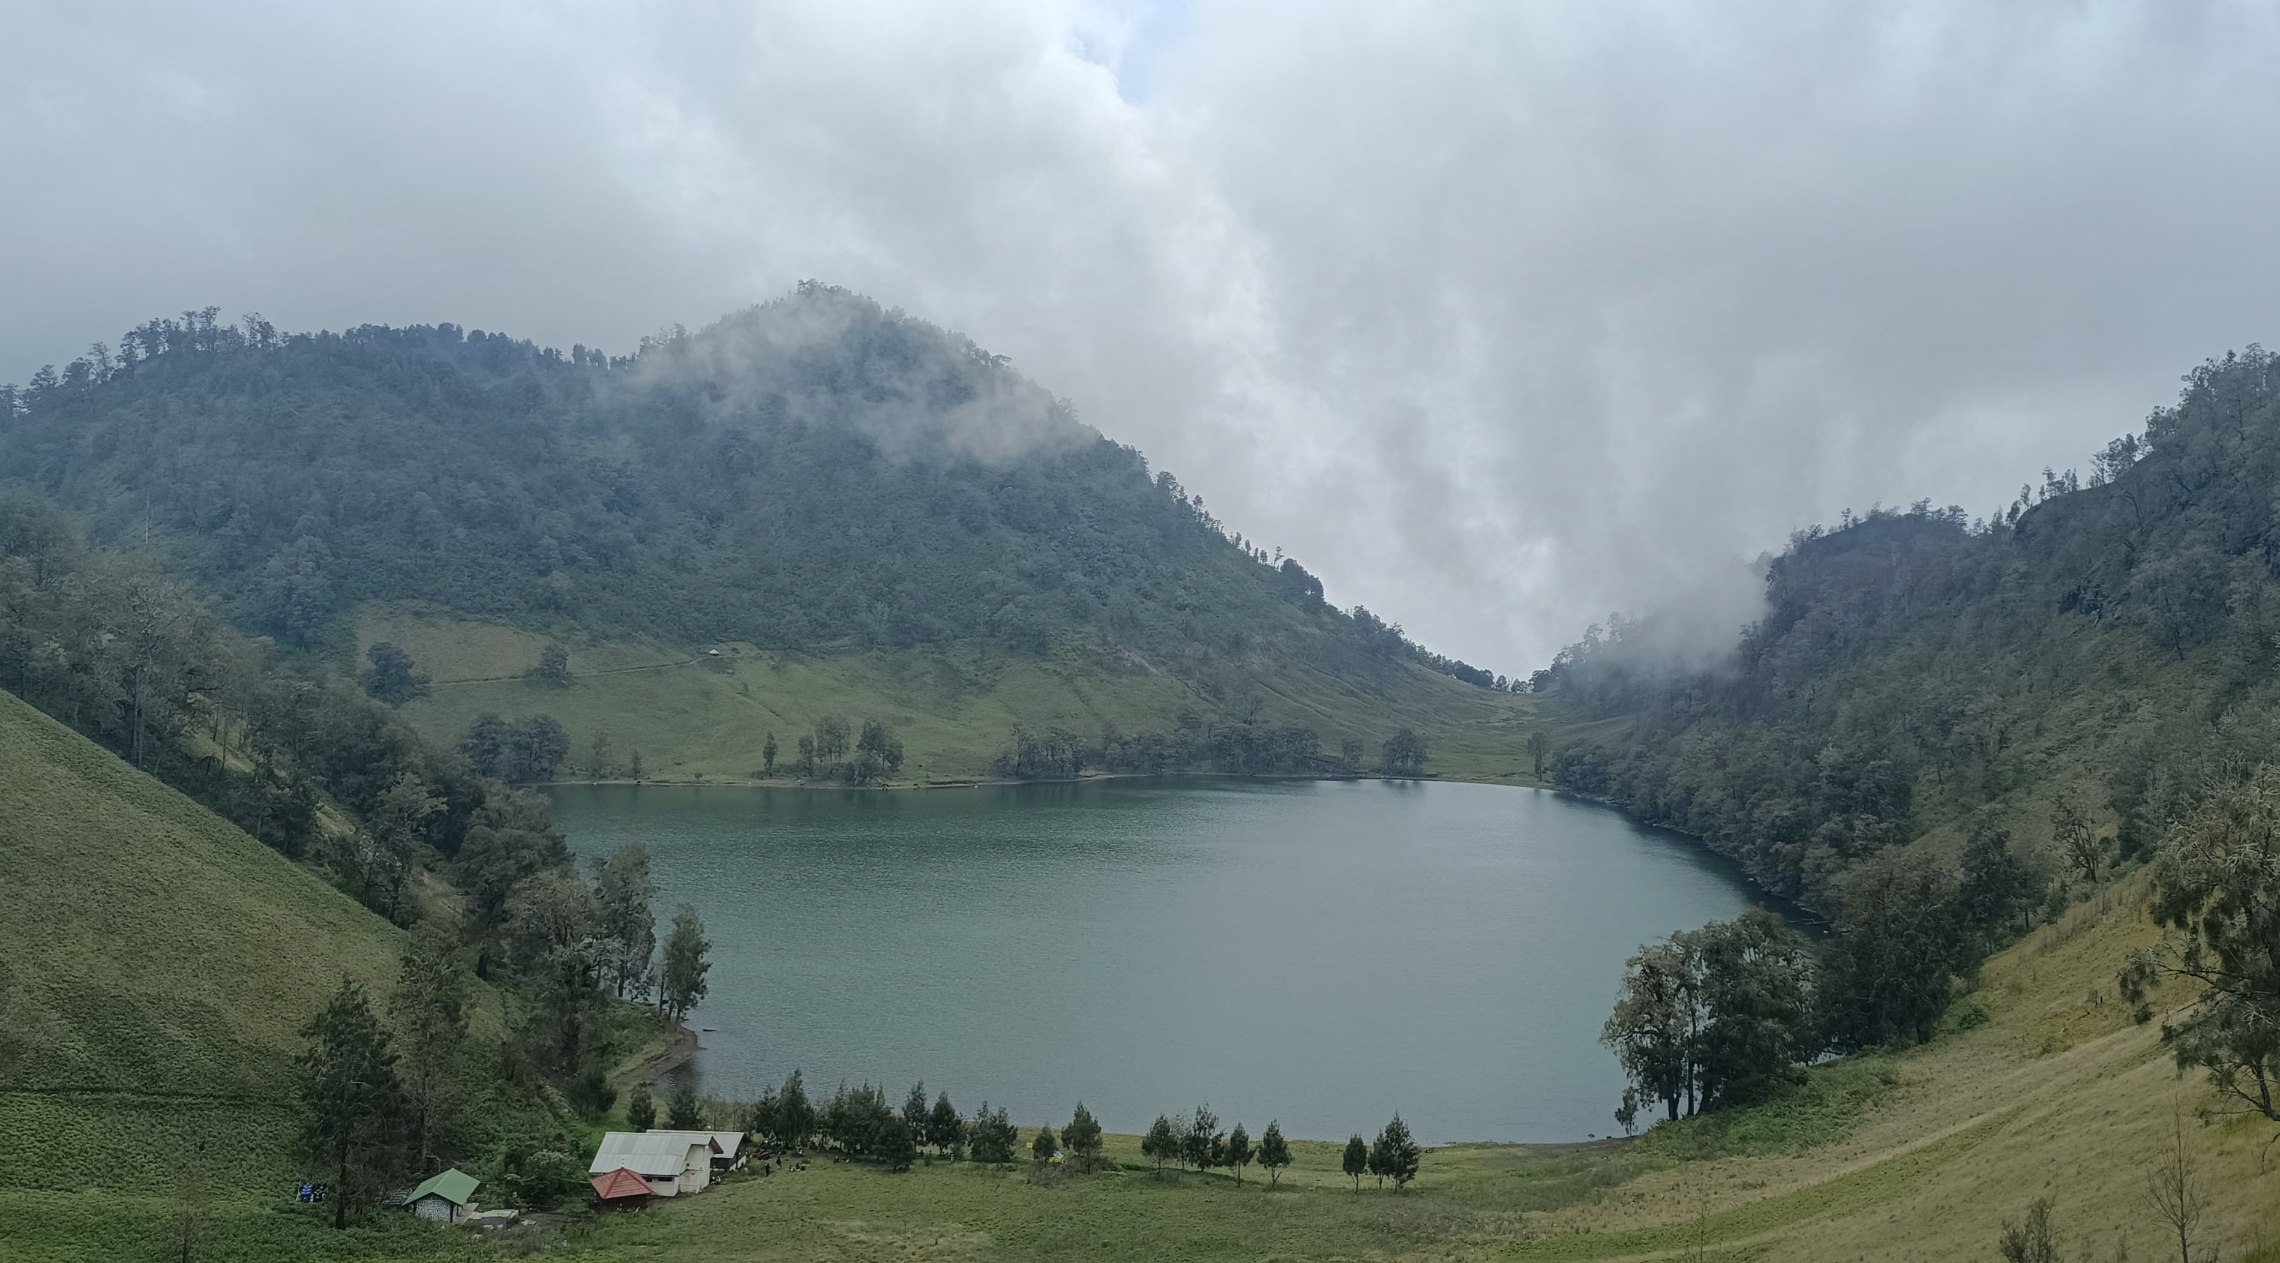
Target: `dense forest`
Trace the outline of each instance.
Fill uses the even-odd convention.
[[[2015,829],[2048,864],[2090,876],[2141,858],[2211,783],[2241,779],[2280,737],[2280,408],[2280,357],[2253,347],[2195,368],[2177,401],[2095,455],[2089,477],[2051,471],[2002,510],[1975,522],[1959,507],[1882,510],[1797,534],[1766,576],[1766,609],[1729,660],[1708,671],[1673,671],[1648,652],[1652,630],[1615,619],[1563,653],[1533,684],[1597,713],[1631,720],[1619,740],[1571,743],[1551,755],[1557,782],[1702,838],[1739,859],[1766,886],[1820,907],[1833,903],[1840,877],[1862,859],[1935,831],[1958,837],[1991,820]]]
[[[2138,880],[2162,939],[2134,955],[2114,979],[2142,1022],[2154,1018],[2153,988],[2176,980],[2197,1000],[2166,1010],[2162,1032],[2181,1066],[2206,1070],[2220,1110],[2280,1118],[2280,773],[2280,379],[2280,358],[2253,346],[2194,369],[2177,401],[2095,455],[2090,478],[2053,471],[1985,520],[1922,503],[1799,533],[1767,573],[1765,613],[1717,668],[1681,670],[1655,658],[1655,628],[1615,619],[1564,652],[1532,684],[1602,718],[1627,719],[1617,737],[1567,743],[1548,760],[1557,783],[1698,836],[1737,859],[1763,884],[1828,915],[1828,933],[1813,952],[1772,921],[1705,927],[1641,951],[1605,1035],[1633,1078],[1622,1117],[1658,1104],[1669,1117],[1761,1091],[1773,1066],[1932,1036],[1982,958],[2040,919],[2120,879]]]
[[[349,636],[341,616],[361,602],[397,602],[529,626],[577,625],[589,634],[814,650],[975,643],[1030,656],[1061,650],[1130,656],[1203,684],[1262,660],[1299,660],[1354,674],[1407,660],[1487,688],[1511,682],[1422,649],[1368,610],[1331,608],[1319,580],[1297,562],[1232,535],[1175,478],[1080,422],[1072,410],[969,341],[837,288],[812,284],[694,334],[676,328],[617,358],[577,345],[566,354],[506,336],[444,325],[285,335],[258,317],[226,325],[210,310],[152,322],[0,396],[0,477],[24,481],[87,515],[98,534],[172,552],[172,564],[210,588],[235,625],[287,645],[340,651]]]

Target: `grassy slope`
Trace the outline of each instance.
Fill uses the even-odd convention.
[[[574,740],[573,765],[583,769],[593,735],[607,732],[616,760],[638,749],[649,777],[727,779],[755,775],[765,734],[775,732],[788,762],[797,738],[824,715],[882,718],[894,724],[907,750],[906,780],[981,777],[1018,722],[1037,729],[1058,725],[1090,735],[1109,719],[1128,731],[1169,730],[1182,707],[1214,712],[1182,683],[1146,667],[1086,660],[1010,658],[970,648],[836,656],[786,655],[742,646],[571,643],[574,686],[557,690],[528,685],[518,677],[536,661],[545,637],[505,626],[440,620],[380,609],[365,611],[358,625],[358,653],[378,639],[401,644],[436,683],[429,696],[405,706],[402,714],[427,737],[449,743],[477,715],[490,710],[511,718],[542,711],[562,721]],[[1315,728],[1330,751],[1346,736],[1362,740],[1374,760],[1378,745],[1399,726],[1410,725],[1427,738],[1433,769],[1455,779],[1525,781],[1526,735],[1537,722],[1534,697],[1491,693],[1409,665],[1384,686],[1362,684],[1305,666],[1287,666],[1256,678],[1262,715]]]
[[[216,1208],[215,1241],[268,1241],[294,1224],[266,1207],[295,1178],[289,1158],[294,1122],[285,1100],[298,1029],[345,973],[378,990],[392,978],[401,946],[400,933],[306,871],[4,692],[0,692],[0,1045],[0,1258],[141,1258],[155,1225],[168,1213],[185,1156],[197,1152]]]

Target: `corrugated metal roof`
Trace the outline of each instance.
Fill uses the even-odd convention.
[[[413,1204],[430,1195],[439,1196],[452,1203],[463,1207],[469,1204],[479,1184],[475,1177],[453,1168],[436,1175],[414,1188],[405,1198],[405,1204]]]
[[[676,1135],[689,1137],[693,1141],[709,1139],[723,1156],[733,1157],[747,1140],[747,1133],[740,1131],[713,1130],[709,1131],[653,1131],[647,1135]]]
[[[648,1197],[653,1191],[647,1181],[638,1173],[626,1167],[619,1167],[605,1174],[592,1177],[590,1183],[599,1199],[612,1200],[629,1197]]]
[[[683,1172],[691,1147],[704,1146],[709,1151],[718,1146],[709,1133],[640,1132],[608,1132],[589,1168],[590,1175],[603,1174],[623,1166],[645,1176],[678,1176]]]

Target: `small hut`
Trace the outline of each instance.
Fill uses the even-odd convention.
[[[648,1204],[653,1194],[650,1184],[642,1175],[628,1168],[620,1167],[604,1174],[593,1176],[589,1182],[594,1191],[598,1208],[607,1211],[626,1211],[639,1210]]]
[[[447,1223],[459,1223],[472,1210],[474,1193],[480,1183],[472,1176],[453,1168],[432,1177],[416,1187],[406,1195],[403,1204],[420,1218]]]

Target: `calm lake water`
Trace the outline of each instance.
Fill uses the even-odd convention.
[[[1256,1136],[1273,1117],[1295,1138],[1371,1135],[1398,1108],[1423,1140],[1559,1141],[1609,1133],[1622,1080],[1598,1037],[1627,958],[1643,941],[1738,913],[1755,897],[1727,865],[1683,839],[1636,826],[1614,812],[1538,790],[1447,783],[1242,781],[1194,778],[903,792],[570,786],[553,791],[560,823],[581,856],[640,840],[650,848],[662,922],[684,901],[700,909],[714,950],[697,1070],[708,1092],[751,1096],[801,1066],[812,1094],[846,1081],[883,1081],[896,1102],[921,1077],[969,1113],[985,1098],[1022,1122],[1063,1121],[1081,1098],[1110,1130],[1132,1131],[1203,1101]]]

